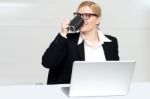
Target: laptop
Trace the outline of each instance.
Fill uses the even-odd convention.
[[[69,88],[63,88],[63,92],[65,89],[65,93],[69,95],[67,96],[108,96],[121,95],[125,95],[128,93],[130,86],[130,84],[132,77],[135,65],[135,62],[133,61],[114,61],[96,62],[77,61],[76,60],[73,64],[70,86]]]

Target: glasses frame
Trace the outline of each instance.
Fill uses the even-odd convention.
[[[90,19],[91,16],[95,16],[98,17],[98,15],[97,14],[89,13],[80,13],[74,12],[74,14],[73,12],[74,16],[80,16],[86,20]]]

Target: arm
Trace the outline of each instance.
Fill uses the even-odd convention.
[[[58,34],[55,39],[50,45],[48,49],[47,49],[42,57],[42,65],[47,68],[52,68],[58,66],[61,62],[62,64],[62,60],[63,62],[66,56],[67,46],[67,39],[63,37],[59,34]]]
[[[60,65],[64,60],[66,56],[67,46],[67,36],[69,24],[70,20],[66,20],[68,19],[64,20],[63,20],[61,25],[62,31],[62,33],[57,35],[55,39],[51,44],[44,54],[42,58],[42,65],[47,68],[52,68]]]
[[[67,37],[69,24],[70,20],[64,19],[66,20],[63,20],[61,25],[62,31],[61,35],[60,32],[56,37],[55,39],[51,44],[44,54],[42,58],[42,65],[47,68],[53,68],[60,65],[65,60],[67,49]]]

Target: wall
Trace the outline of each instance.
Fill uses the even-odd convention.
[[[48,69],[42,67],[41,62],[41,58],[44,52],[54,38],[61,30],[60,26],[61,22],[64,18],[70,19],[74,17],[72,13],[76,11],[77,5],[83,0],[31,0],[1,0],[0,3],[0,84],[35,84],[46,83]],[[106,34],[110,34],[117,37],[119,42],[119,53],[121,60],[134,60],[137,62],[133,78],[134,81],[150,81],[150,72],[149,74],[150,66],[149,68],[150,63],[149,59],[150,59],[149,52],[150,48],[150,44],[147,43],[150,42],[148,38],[150,36],[149,31],[150,33],[150,24],[149,20],[150,14],[150,1],[148,0],[93,0],[98,3],[102,6],[102,15],[101,30]]]

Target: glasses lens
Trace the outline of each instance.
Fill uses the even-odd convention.
[[[87,20],[92,16],[98,16],[96,14],[88,13],[81,13],[83,14],[79,13],[74,13],[74,16],[80,16],[85,19]]]
[[[83,16],[82,17],[85,19],[89,19],[91,15],[92,14],[85,13],[81,15]]]

